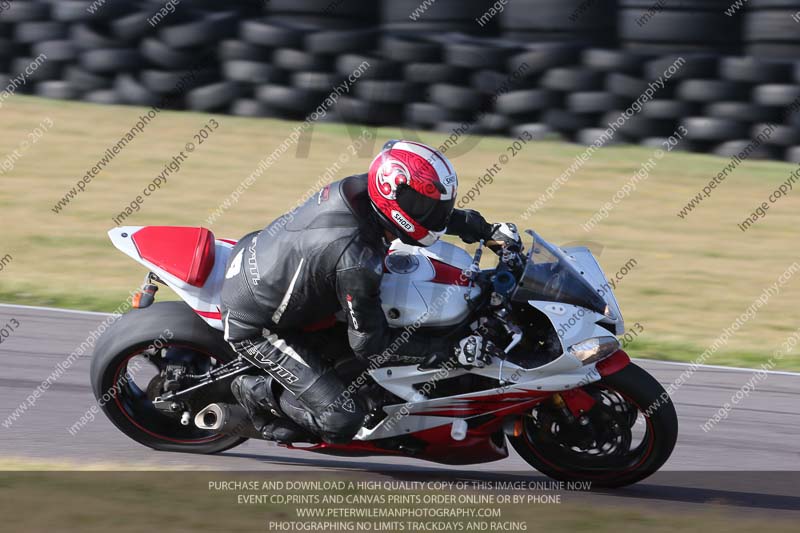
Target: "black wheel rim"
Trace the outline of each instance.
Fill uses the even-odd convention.
[[[150,346],[133,352],[124,358],[116,369],[112,386],[108,391],[117,391],[113,396],[113,400],[120,413],[136,428],[152,437],[168,442],[182,445],[205,444],[222,438],[226,435],[198,429],[192,419],[187,427],[180,424],[180,414],[174,416],[168,415],[154,407],[152,401],[152,384],[167,362],[190,360],[195,367],[214,367],[219,365],[220,361],[210,354],[191,346],[179,344],[165,344],[158,351]]]
[[[540,404],[524,420],[523,438],[527,447],[538,459],[557,471],[568,473],[578,473],[583,477],[600,479],[619,476],[641,467],[652,453],[656,437],[652,421],[633,399],[604,384],[596,384],[583,388],[599,402],[589,414],[592,418],[590,422],[593,426],[604,422],[611,427],[593,433],[590,427],[586,433],[600,437],[589,446],[576,446],[574,442],[566,442],[559,438],[563,432],[553,425],[555,421],[544,415],[545,404]],[[586,441],[592,440],[587,436]]]

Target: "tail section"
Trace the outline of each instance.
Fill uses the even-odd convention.
[[[111,229],[108,233],[114,246],[153,272],[172,289],[201,317],[210,325],[219,330],[223,329],[220,312],[220,295],[226,266],[234,241],[216,239],[209,229],[194,227],[146,226],[126,226]]]

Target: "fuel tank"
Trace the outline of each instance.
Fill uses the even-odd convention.
[[[466,299],[479,296],[480,289],[471,285],[464,271],[470,268],[472,257],[464,250],[442,240],[427,248],[406,245],[395,240],[384,262],[384,275],[381,288],[382,307],[391,327],[440,327],[456,324],[467,318],[470,310]]]

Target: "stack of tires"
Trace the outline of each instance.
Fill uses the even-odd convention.
[[[507,66],[510,58],[522,50],[518,45],[501,40],[479,39],[453,34],[447,39],[439,39],[425,42],[413,41],[400,37],[385,37],[383,41],[383,53],[405,63],[404,70],[406,82],[423,86],[421,91],[416,92],[417,99],[405,100],[412,102],[406,106],[405,115],[407,125],[422,129],[433,129],[444,132],[465,129],[465,124],[469,125],[469,133],[497,134],[506,133],[512,124],[507,117],[494,113],[492,107],[498,93],[523,86],[527,83],[523,72],[513,77]],[[401,57],[407,52],[413,55]],[[412,54],[412,45],[416,49]]]
[[[231,107],[231,113],[243,116],[267,116],[294,119],[301,119],[315,111],[335,87],[345,84],[349,86],[354,78],[374,76],[387,69],[377,64],[378,59],[364,56],[364,51],[372,50],[376,47],[378,3],[358,0],[271,0],[267,5],[268,16],[261,19],[242,21],[239,39],[221,44],[220,54],[226,79],[251,86],[251,93],[238,98]],[[347,115],[348,104],[340,102],[343,112],[326,105],[324,118],[336,117],[344,121],[355,121],[359,118],[373,118],[371,114]],[[384,117],[397,120],[398,116]]]
[[[234,114],[246,116],[270,116],[300,119],[317,108],[327,95],[350,76],[358,77],[367,76],[372,69],[372,64],[359,59],[358,54],[375,46],[375,32],[371,30],[349,29],[323,30],[306,22],[290,21],[271,17],[263,19],[246,20],[241,23],[238,39],[224,42],[220,46],[219,52],[225,78],[250,87],[251,94],[239,99],[231,109]],[[363,63],[366,69],[363,73],[359,70]]]
[[[569,92],[564,101],[564,111],[556,111],[560,117],[566,112],[571,119],[576,114],[586,113],[588,117],[616,104],[617,108],[603,113],[596,126],[575,131],[569,124],[548,123],[564,136],[588,145],[601,137],[610,123],[617,122],[612,142],[629,142],[662,148],[666,138],[675,133],[681,149],[731,157],[747,150],[751,159],[782,159],[793,161],[800,159],[800,95],[800,72],[789,63],[772,62],[750,57],[722,57],[703,55],[673,55],[650,57],[618,51],[600,50],[586,50],[583,54],[583,66],[599,69],[608,66],[604,92]]]
[[[800,56],[800,0],[749,0],[745,14],[744,33],[745,49],[747,54],[766,58],[777,59],[797,60]]]
[[[352,0],[269,0],[265,3],[271,21],[280,21],[326,29],[351,29],[361,27],[371,27],[376,24],[378,13],[378,3],[374,1]]]
[[[505,118],[510,125],[510,133],[515,136],[524,131],[537,138],[552,134],[567,134],[566,130],[558,131],[547,125],[558,121],[558,115],[563,108],[565,97],[563,91],[556,87],[560,82],[564,83],[570,75],[562,74],[560,81],[558,72],[554,75],[549,72],[555,69],[579,65],[580,47],[570,43],[542,43],[537,45],[528,45],[525,50],[511,57],[507,64],[510,79],[515,81],[511,86],[505,85],[492,97],[494,113]],[[572,84],[580,84],[580,74],[572,74]],[[549,88],[541,86],[545,78],[549,79]]]
[[[624,48],[661,54],[688,52],[705,53],[735,54],[739,52],[741,40],[741,22],[744,16],[743,10],[725,13],[732,8],[733,0],[619,0],[618,21],[618,33],[620,45]]]
[[[567,111],[585,116],[595,115],[599,117],[595,125],[583,128],[576,133],[575,140],[583,144],[592,144],[602,139],[604,145],[638,141],[659,134],[662,126],[658,121],[638,115],[629,118],[624,116],[633,102],[647,91],[650,81],[645,67],[649,56],[625,50],[587,49],[581,53],[581,67],[602,76],[602,85],[589,91],[583,90],[568,95],[566,102]],[[621,127],[612,128],[610,124],[625,120]]]
[[[518,126],[546,132],[557,132],[560,136],[588,145],[603,137],[603,144],[633,142],[671,132],[671,125],[656,117],[643,117],[634,113],[619,122],[624,125],[613,129],[611,135],[604,135],[610,123],[618,121],[636,99],[640,98],[650,86],[651,74],[657,71],[658,65],[648,65],[651,56],[628,51],[595,48],[579,49],[565,45],[522,53],[515,61],[531,61],[543,67],[537,75],[535,87],[502,95],[497,99],[497,111],[508,115]],[[666,84],[656,96],[668,99],[672,89],[671,84]]]
[[[775,57],[795,58],[800,44],[800,0],[749,0],[747,11],[729,0],[619,0],[619,22],[623,48],[587,46],[586,42],[602,42],[612,37],[616,3],[591,0],[391,0],[376,3],[357,0],[250,0],[138,0],[14,0],[0,8],[0,89],[21,75],[25,83],[14,82],[16,89],[48,97],[303,120],[307,118],[376,125],[399,125],[462,134],[532,134],[536,139],[550,134],[585,144],[636,143],[657,147],[677,131],[683,148],[731,157],[761,139],[750,158],[800,160],[800,67]],[[719,53],[736,48],[740,21],[744,21],[748,51],[768,58],[724,56]],[[502,29],[501,36],[492,35],[496,24]]]
[[[718,61],[715,56],[680,54],[654,56],[646,58],[637,72],[621,73],[617,72],[610,74],[607,82],[609,90],[615,94],[626,97],[629,101],[624,120],[619,120],[620,112],[616,111],[605,117],[605,122],[618,121],[620,135],[632,142],[648,146],[659,146],[676,132],[683,117],[698,114],[702,106],[692,98],[681,98],[682,88],[691,86],[693,80],[699,80],[708,76],[716,76]],[[683,145],[690,148],[685,139]]]
[[[100,98],[117,99],[120,103],[208,111],[223,111],[242,89],[238,85],[221,80],[217,58],[217,43],[236,34],[240,19],[254,14],[256,8],[247,0],[238,0],[227,3],[225,11],[214,10],[212,2],[200,0],[179,3],[173,13],[164,14],[165,4],[157,0],[142,1],[135,13],[125,18],[115,20],[102,30],[104,34],[124,41],[132,53],[139,52],[140,68],[121,68],[115,76],[112,93],[101,92],[87,95],[87,99],[95,101]],[[108,52],[113,56],[118,52],[112,49]]]
[[[607,61],[628,63],[634,59],[634,54],[595,49],[587,49],[581,53],[578,64],[574,66],[552,68],[545,73],[540,81],[540,86],[557,94],[563,103],[562,109],[549,109],[543,117],[543,121],[548,127],[561,133],[566,137],[584,143],[591,143],[605,129],[595,127],[608,122],[607,117],[618,113],[627,106],[631,95],[624,91],[612,91],[607,80],[612,74],[606,66]],[[620,142],[625,139],[617,135],[612,141]],[[617,56],[612,58],[608,54]]]
[[[480,21],[490,11],[495,0],[380,0],[381,31],[388,32],[413,33],[417,34],[434,35],[452,32],[487,35],[491,34],[496,23],[490,15],[483,25]],[[375,0],[371,2],[361,2],[378,4]],[[340,0],[330,0],[335,2]]]
[[[108,0],[100,5],[87,0],[69,0],[49,2],[15,0],[0,12],[0,25],[12,41],[1,48],[14,54],[13,60],[6,62],[9,74],[25,80],[19,88],[45,97],[71,99],[81,98],[95,103],[115,103],[208,110],[223,110],[238,87],[220,82],[215,46],[219,40],[235,34],[240,19],[252,16],[262,10],[250,0],[235,0],[226,4],[226,11],[217,11],[213,2],[196,0],[168,3],[157,0],[134,2],[127,0]]]
[[[501,0],[498,4],[504,4],[504,8],[499,17],[503,36],[510,39],[532,42],[570,42],[586,44],[611,45],[616,42],[615,25],[616,0]]]
[[[19,92],[35,92],[43,96],[59,98],[73,98],[78,95],[68,84],[60,81],[66,72],[68,65],[75,64],[89,47],[81,47],[74,37],[78,31],[75,24],[78,15],[83,20],[97,22],[126,14],[130,9],[127,2],[109,2],[108,9],[93,15],[84,10],[88,2],[65,2],[57,4],[38,1],[16,1],[5,4],[0,12],[0,63],[9,78],[24,78],[25,82],[17,85]],[[46,59],[37,60],[42,53]]]
[[[752,144],[754,150],[749,158],[772,159],[784,158],[789,147],[800,142],[797,129],[790,124],[792,102],[795,98],[800,106],[800,87],[791,83],[793,73],[790,65],[759,60],[751,57],[726,57],[719,60],[719,79],[697,79],[685,81],[677,90],[680,98],[703,106],[696,113],[683,119],[682,124],[686,129],[688,138],[694,145],[696,151],[710,152],[723,156],[732,157]],[[758,139],[757,146],[753,145],[754,139]]]
[[[653,56],[622,50],[586,49],[576,53],[567,46],[541,52],[527,51],[512,58],[518,63],[524,60],[549,59],[553,64],[538,71],[531,69],[530,86],[501,95],[496,99],[495,112],[505,116],[511,132],[526,130],[541,134],[556,133],[561,137],[583,144],[593,144],[602,139],[602,144],[633,143],[662,148],[669,137],[678,140],[678,148],[730,157],[747,149],[750,159],[785,159],[793,162],[800,158],[800,84],[800,70],[787,63],[765,61],[750,57],[722,57],[706,55],[665,55]]]

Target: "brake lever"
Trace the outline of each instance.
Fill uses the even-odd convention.
[[[477,277],[480,272],[480,262],[482,257],[484,244],[484,240],[480,240],[473,258],[472,264],[465,271],[469,284],[467,285],[467,289],[464,295],[465,300],[469,300]]]
[[[472,264],[470,269],[472,273],[477,274],[480,270],[480,263],[482,256],[483,252],[483,248],[485,244],[485,240],[480,240],[474,256]]]

